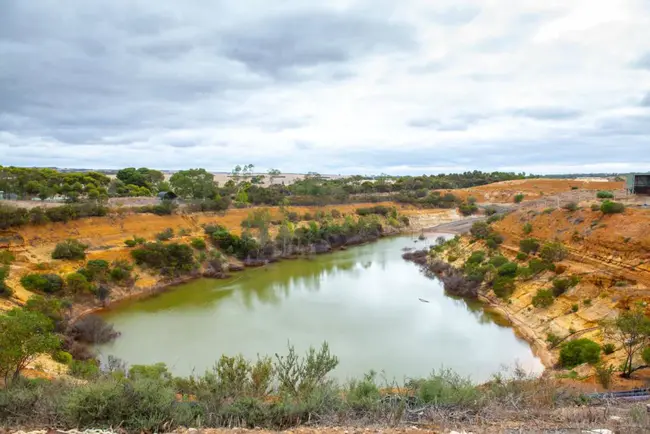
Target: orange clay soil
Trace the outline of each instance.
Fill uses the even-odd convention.
[[[512,261],[516,261],[520,240],[530,237],[536,238],[543,243],[549,241],[561,241],[569,251],[569,257],[557,264],[563,273],[559,276],[551,272],[546,272],[528,281],[518,282],[516,290],[507,302],[498,299],[490,292],[485,299],[497,312],[509,318],[520,335],[528,340],[548,368],[557,361],[558,349],[550,349],[546,340],[549,332],[561,337],[587,337],[600,343],[611,342],[600,327],[601,320],[615,316],[617,312],[639,302],[650,304],[650,210],[628,209],[622,214],[605,215],[588,207],[573,212],[561,209],[551,211],[519,210],[508,215],[502,220],[493,224],[493,228],[505,238],[500,251]],[[568,277],[576,274],[580,279],[580,283],[557,298],[549,308],[534,308],[531,300],[538,290],[552,288],[551,281],[557,277]],[[464,237],[455,255],[460,258],[452,263],[459,268],[472,252],[478,250],[488,250],[482,242],[470,243],[469,237]],[[624,356],[620,345],[612,355],[602,355],[605,362],[618,367]],[[598,388],[593,380],[591,367],[580,367],[577,376],[586,378],[590,388]],[[532,232],[525,235],[523,227],[528,222],[532,227]],[[527,266],[526,261],[517,261],[522,266]],[[625,381],[629,388],[633,386],[633,382]]]
[[[151,214],[135,214],[124,210],[112,213],[104,217],[94,217],[62,223],[51,223],[35,226],[27,226],[0,232],[0,248],[7,248],[15,254],[16,260],[13,264],[8,282],[15,292],[13,301],[24,302],[32,295],[19,284],[20,277],[30,272],[50,272],[62,274],[71,273],[83,266],[84,261],[64,261],[51,259],[51,254],[57,243],[70,238],[76,239],[88,245],[87,260],[102,259],[109,261],[120,259],[131,260],[130,251],[124,244],[125,240],[135,236],[150,240],[155,240],[155,236],[167,228],[172,228],[176,236],[175,240],[188,242],[191,237],[204,237],[202,225],[212,223],[223,225],[235,233],[241,233],[241,223],[250,213],[252,209],[231,209],[224,213],[210,213],[178,214],[167,216],[158,216]],[[425,227],[447,222],[459,218],[455,210],[421,210],[399,206],[400,213],[409,216],[412,222],[412,230],[419,230]],[[358,207],[380,205],[395,206],[395,203],[386,202],[375,204],[350,204],[319,207],[289,207],[288,211],[295,211],[301,215],[335,209],[344,214],[354,214]],[[159,283],[160,277],[149,274],[144,270],[136,270],[139,276],[134,289],[129,293],[145,292]],[[268,207],[273,219],[281,219],[281,213],[279,207]],[[0,310],[9,308],[15,305],[12,301],[0,298]],[[117,291],[112,294],[114,299],[128,296]],[[180,238],[181,230],[185,234]]]
[[[454,190],[439,190],[442,194],[450,192],[464,200],[470,197],[476,198],[478,202],[499,203],[512,203],[516,194],[524,194],[526,201],[570,191],[578,189],[581,190],[619,190],[625,188],[625,183],[621,182],[562,179],[543,179],[530,179],[506,181],[470,188]]]

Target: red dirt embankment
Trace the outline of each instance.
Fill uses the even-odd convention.
[[[525,201],[538,199],[558,194],[575,190],[589,190],[593,191],[604,190],[610,191],[623,189],[626,183],[622,182],[570,179],[554,179],[540,178],[538,179],[529,179],[506,181],[470,188],[453,190],[438,190],[444,194],[449,192],[465,200],[470,197],[476,198],[479,203],[512,203],[516,194],[524,194]]]

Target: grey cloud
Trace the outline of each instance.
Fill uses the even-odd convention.
[[[637,68],[650,70],[650,51],[640,56],[634,63],[633,61],[633,66]]]
[[[457,5],[443,9],[439,9],[432,13],[431,16],[435,21],[443,25],[455,26],[467,24],[476,18],[481,13],[481,8],[470,5]]]
[[[595,133],[602,136],[650,136],[650,115],[636,115],[638,116],[621,117],[606,119],[599,122],[596,124],[597,129]]]
[[[244,63],[252,70],[258,73],[278,77],[287,71],[297,68],[326,64],[335,64],[348,62],[354,59],[375,53],[390,51],[410,50],[416,48],[411,28],[403,24],[395,24],[360,16],[348,15],[325,11],[311,11],[269,18],[233,29],[223,35],[222,41],[222,49],[226,56]]]
[[[574,119],[581,116],[581,112],[570,108],[552,107],[530,107],[528,108],[522,108],[514,110],[510,113],[515,116],[524,117],[539,120],[567,120]]]
[[[646,107],[650,107],[650,92],[648,92],[642,99],[640,103],[641,106]]]

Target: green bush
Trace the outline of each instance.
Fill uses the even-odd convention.
[[[486,257],[486,253],[483,251],[476,251],[471,254],[469,258],[467,259],[466,264],[479,264],[483,263]]]
[[[501,255],[498,255],[493,257],[487,262],[491,265],[497,268],[501,267],[503,265],[509,263],[508,259]]]
[[[96,260],[91,260],[86,263],[85,267],[79,270],[79,273],[84,275],[88,281],[101,281],[105,280],[109,270],[109,264],[106,260],[98,259]]]
[[[417,383],[418,396],[423,403],[445,406],[467,406],[471,407],[476,405],[479,396],[478,391],[472,384],[468,378],[462,377],[450,370],[442,370],[438,372],[433,372],[430,377]]]
[[[557,278],[553,279],[553,292],[556,297],[561,295],[565,293],[568,289],[576,286],[579,282],[579,278],[576,276],[572,276],[568,278]]]
[[[174,237],[174,230],[171,228],[166,228],[166,229],[159,233],[155,235],[155,238],[159,241],[167,241]]]
[[[33,291],[41,291],[50,294],[60,292],[63,288],[63,280],[59,275],[53,274],[40,274],[34,273],[23,276],[20,281],[24,288]]]
[[[513,278],[508,276],[499,276],[494,279],[493,284],[493,291],[498,297],[502,299],[506,299],[510,297],[516,288],[515,283]]]
[[[625,209],[625,205],[619,202],[614,202],[607,200],[605,200],[601,205],[600,209],[604,214],[608,214],[623,213]]]
[[[370,410],[376,408],[380,401],[381,397],[380,390],[375,381],[376,373],[373,371],[365,375],[362,381],[351,380],[345,397],[347,402],[353,410]]]
[[[110,280],[118,283],[123,282],[131,278],[131,274],[133,267],[128,261],[124,260],[117,260],[112,263],[112,267],[109,273]]]
[[[599,360],[601,350],[599,345],[590,339],[582,338],[565,343],[562,347],[560,353],[560,365],[566,368],[572,368],[584,363],[596,364]]]
[[[463,204],[459,205],[459,209],[460,213],[464,216],[469,216],[474,214],[478,212],[478,208],[476,204],[472,203],[461,203]]]
[[[492,231],[489,225],[485,222],[479,222],[472,223],[472,227],[470,228],[470,232],[473,237],[477,239],[485,239],[489,236]]]
[[[51,255],[53,259],[61,259],[78,260],[85,259],[85,252],[88,246],[76,240],[72,239],[69,239],[65,241],[57,244],[54,250]]]
[[[528,222],[523,225],[522,232],[526,235],[530,234],[533,230],[533,227],[531,223]]]
[[[514,195],[514,203],[521,203],[525,197],[525,195],[521,193]]]
[[[602,346],[603,353],[607,355],[609,355],[615,352],[615,345],[611,343],[607,343]]]
[[[365,216],[369,215],[374,214],[385,216],[389,215],[389,213],[393,212],[394,207],[389,207],[381,205],[377,205],[377,206],[361,208],[356,209],[356,214],[360,216]],[[306,218],[303,220],[311,220]]]
[[[518,266],[519,265],[513,262],[508,262],[498,267],[497,272],[499,276],[508,276],[513,277],[517,275]]]
[[[495,222],[500,221],[504,218],[504,215],[502,214],[491,214],[493,215],[489,215],[488,219],[485,221],[489,224],[491,224]]]
[[[573,304],[571,308],[571,311],[574,313],[578,312],[579,308],[579,305],[577,304]]]
[[[529,255],[523,252],[518,252],[516,256],[516,259],[519,261],[525,261],[528,259]]]
[[[562,243],[558,242],[547,242],[542,246],[540,253],[540,257],[544,260],[551,263],[561,261],[568,256],[568,252],[566,248]]]
[[[193,238],[191,241],[191,245],[194,249],[201,250],[205,250],[207,246],[205,240],[202,238]]]
[[[541,308],[547,308],[553,304],[554,300],[553,294],[551,290],[539,289],[536,294],[532,299],[532,303],[534,307]]]
[[[52,354],[53,361],[54,360],[60,363],[67,365],[71,364],[73,359],[71,354],[65,351],[57,351]]]
[[[520,241],[520,251],[527,254],[534,254],[539,250],[540,246],[540,244],[538,240],[533,238],[527,238]]]
[[[614,197],[614,196],[613,192],[609,191],[598,191],[596,196],[600,199],[613,199]]]
[[[135,246],[144,244],[146,241],[146,239],[139,237],[134,236],[132,237],[134,238],[125,240],[124,243],[127,247],[135,247]]]
[[[139,380],[124,382],[113,380],[105,380],[78,386],[72,391],[66,401],[63,410],[63,414],[71,426],[90,426],[101,427],[120,426],[128,430],[155,432],[161,432],[166,431],[165,425],[171,423],[174,418],[174,410],[175,394],[173,388],[160,382],[148,380]]]
[[[67,292],[78,295],[91,292],[92,287],[84,275],[80,273],[72,273],[66,276],[66,288]]]
[[[536,258],[531,258],[533,259],[530,259],[528,267],[534,275],[541,273],[545,271],[550,270],[553,268],[553,264]]]
[[[185,244],[174,243],[164,244],[159,242],[157,243],[147,243],[139,248],[132,250],[131,254],[137,264],[160,270],[164,274],[169,275],[182,274],[190,271],[196,266],[191,247]]]

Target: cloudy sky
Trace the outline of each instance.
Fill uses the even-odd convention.
[[[275,166],[286,172],[423,174],[464,170],[510,170],[545,173],[650,170],[650,0],[324,0],[110,0],[0,0],[0,165],[114,168],[133,165],[169,169],[199,167],[226,171],[236,164],[254,163],[261,170]]]

